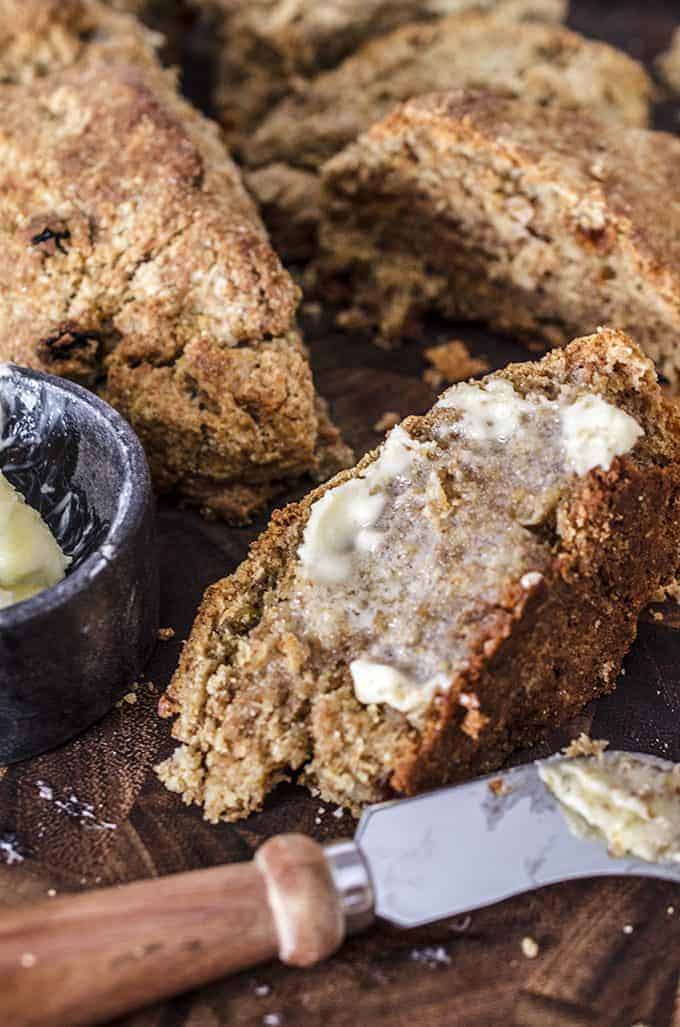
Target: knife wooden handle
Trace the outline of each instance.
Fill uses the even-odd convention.
[[[145,1004],[190,989],[226,974],[265,962],[277,955],[291,965],[308,966],[326,958],[343,942],[346,918],[322,848],[306,836],[290,834],[273,838],[259,849],[253,862],[201,870],[53,900],[0,915],[0,1024],[16,1027],[61,1027],[101,1023]]]

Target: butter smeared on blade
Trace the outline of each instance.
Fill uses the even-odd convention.
[[[26,599],[56,584],[63,579],[69,560],[62,551],[38,512],[28,505],[22,495],[14,489],[5,476],[0,471],[0,610]]]
[[[631,856],[651,862],[680,862],[680,765],[651,763],[623,753],[616,753],[605,759],[597,757],[566,758],[541,764],[539,771],[541,778],[559,802],[571,831],[579,837],[603,839],[611,855],[615,857]]]

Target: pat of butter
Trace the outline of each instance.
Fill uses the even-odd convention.
[[[349,480],[330,490],[313,504],[298,554],[301,566],[310,580],[325,585],[337,585],[349,579],[353,573],[356,554],[375,552],[382,540],[382,534],[374,529],[387,503],[386,489],[394,479],[408,476],[414,460],[429,449],[431,444],[420,444],[398,426],[390,432],[377,459],[365,469],[361,477]]]
[[[0,609],[29,598],[62,580],[69,562],[37,511],[30,507],[0,472]]]
[[[582,476],[597,466],[608,471],[614,458],[629,452],[644,433],[643,429],[633,417],[594,394],[587,394],[561,410],[562,437],[567,459],[573,470]]]
[[[623,754],[613,754],[608,757],[587,757],[567,758],[542,764],[539,770],[542,779],[561,804],[571,831],[581,837],[600,838],[606,842],[611,854],[618,857],[633,856],[652,862],[664,861],[680,862],[680,764],[667,768]]]
[[[385,499],[380,493],[371,494],[365,479],[352,479],[335,489],[330,490],[314,505],[299,552],[301,562],[313,580],[329,585],[343,582],[351,573],[354,550],[368,549],[378,541],[371,529],[379,517],[384,507]]]
[[[562,440],[568,466],[578,475],[584,475],[597,466],[608,471],[614,458],[630,451],[644,432],[636,420],[626,412],[609,403],[596,394],[588,393],[568,405],[545,400],[538,401],[559,411]],[[520,430],[523,416],[530,416],[536,409],[536,401],[532,402],[518,395],[511,383],[501,379],[494,379],[482,385],[463,383],[446,390],[436,406],[455,410],[461,415],[456,427],[461,436],[475,442],[506,442]]]
[[[468,600],[456,594],[451,553],[478,578],[482,566],[487,590],[493,591],[495,575],[506,573],[499,542],[517,526],[535,523],[554,505],[573,472],[583,475],[598,465],[608,468],[614,456],[629,451],[644,432],[632,417],[593,394],[578,397],[573,387],[563,389],[556,397],[516,391],[511,382],[496,377],[480,384],[461,383],[445,391],[436,406],[442,413],[430,428],[440,443],[418,441],[398,426],[389,434],[376,459],[362,470],[361,475],[330,489],[312,505],[298,554],[297,599],[306,630],[328,648],[355,642],[350,670],[356,697],[362,704],[385,704],[409,716],[420,716],[437,692],[448,692],[461,654],[449,643],[446,610],[455,617]],[[539,586],[542,576],[528,556],[514,565],[522,588],[531,590]],[[475,501],[471,504],[458,499],[456,480],[468,475]],[[431,607],[422,642],[418,628],[423,603]],[[432,595],[446,597],[441,616],[432,610]],[[515,497],[519,492],[523,505],[518,513]]]
[[[437,406],[454,409],[462,415],[456,427],[464,437],[478,442],[489,441],[505,442],[520,428],[522,415],[531,413],[535,405],[524,399],[516,392],[511,383],[502,379],[493,379],[482,386],[462,383],[447,390],[440,399]]]
[[[386,703],[403,713],[413,715],[424,711],[429,705],[436,691],[447,691],[451,680],[444,674],[439,674],[428,681],[420,684],[414,681],[395,667],[362,659],[356,659],[349,664],[356,698],[364,705]]]

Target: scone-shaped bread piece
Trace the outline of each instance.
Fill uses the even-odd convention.
[[[279,512],[235,574],[209,588],[161,712],[179,714],[173,733],[183,744],[158,770],[167,786],[204,807],[207,819],[238,818],[257,808],[275,783],[297,769],[319,795],[357,810],[363,803],[452,781],[496,767],[512,748],[535,741],[547,727],[572,717],[588,700],[613,689],[623,656],[635,636],[638,612],[677,563],[680,538],[680,426],[677,409],[661,394],[652,365],[624,334],[604,329],[534,363],[518,364],[475,383],[452,386],[426,416],[409,418],[391,432],[382,447],[302,501]]]
[[[393,109],[398,102],[438,90],[474,87],[500,89],[544,103],[559,103],[568,108],[590,110],[618,124],[646,126],[654,86],[641,65],[623,53],[603,43],[588,40],[560,26],[536,22],[511,23],[497,16],[466,12],[424,24],[406,26],[366,44],[334,70],[326,72],[275,107],[244,147],[245,164],[260,169],[248,178],[278,247],[288,258],[309,255],[314,245],[313,225],[307,235],[307,253],[301,253],[299,241],[302,213],[315,207],[309,203],[310,190],[290,189],[296,169],[318,171],[320,165]]]
[[[613,126],[593,116],[502,95],[475,91],[428,95],[402,105],[325,165],[321,264],[352,290],[349,322],[377,328],[387,344],[410,331],[426,311],[434,309],[457,319],[481,319],[499,329],[556,346],[605,322],[630,332],[675,386],[680,365],[680,139],[660,132]]]
[[[144,444],[158,489],[178,489],[185,498],[231,520],[242,520],[280,489],[283,481],[309,473],[327,476],[350,460],[318,399],[295,320],[299,291],[271,248],[265,230],[214,125],[178,96],[173,73],[162,71],[153,58],[133,64],[112,54],[100,59],[85,46],[83,57],[29,81],[0,84],[0,358],[65,376],[96,389],[128,418]]]
[[[435,19],[464,10],[495,11],[508,20],[530,18],[560,21],[566,14],[567,0],[322,0],[191,0],[208,15],[219,47],[215,105],[233,147],[239,148],[273,103],[298,88],[303,80],[336,65],[365,41],[407,23]]]

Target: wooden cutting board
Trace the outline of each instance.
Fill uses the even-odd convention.
[[[279,1027],[473,1027],[680,1026],[680,889],[658,882],[613,879],[560,885],[455,920],[408,933],[381,927],[348,942],[330,963],[304,972],[272,964],[116,1022],[127,1027],[213,1027],[244,1025]],[[353,832],[354,822],[292,785],[280,786],[262,813],[236,825],[210,826],[157,783],[152,766],[170,751],[169,724],[156,718],[156,704],[171,675],[205,585],[233,570],[266,520],[236,531],[163,503],[159,511],[159,550],[162,573],[162,625],[175,628],[175,639],[160,643],[146,674],[128,698],[96,727],[57,751],[0,772],[0,909],[59,894],[247,858],[272,833],[298,829],[324,841]],[[547,741],[540,753],[553,751],[581,729],[610,740],[612,746],[680,760],[680,608],[672,604],[647,611],[615,694],[593,705],[578,721]],[[435,396],[421,376],[426,366],[419,345],[388,354],[367,343],[335,334],[312,308],[304,316],[320,390],[330,401],[336,421],[359,454],[382,438],[372,427],[386,411],[417,413],[429,408]],[[613,41],[647,62],[666,46],[680,7],[660,0],[622,4],[577,0],[570,23],[588,34]],[[467,327],[432,325],[431,342],[460,337],[495,366],[526,357],[525,350]],[[667,102],[658,108],[658,124],[678,130],[680,108]],[[528,959],[520,943],[527,936],[538,942],[538,956]]]

